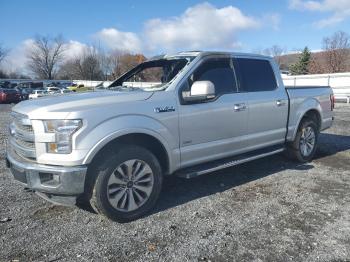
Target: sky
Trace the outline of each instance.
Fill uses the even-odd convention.
[[[256,52],[274,45],[278,45],[291,52],[307,46],[312,50],[321,50],[323,37],[328,36],[339,30],[350,33],[350,0],[232,0],[198,1],[193,0],[161,1],[149,0],[145,1],[111,0],[63,0],[59,1],[39,0],[31,1],[21,0],[0,0],[0,43],[11,51],[3,65],[10,71],[20,71],[24,67],[26,60],[25,54],[32,44],[36,35],[53,36],[62,35],[66,41],[66,57],[70,58],[77,55],[90,45],[97,45],[107,50],[117,50],[135,53],[143,53],[149,56],[165,53],[189,50],[218,50],[246,52]]]

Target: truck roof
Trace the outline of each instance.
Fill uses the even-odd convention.
[[[149,60],[166,59],[167,59],[175,57],[179,57],[183,56],[186,57],[191,56],[195,57],[199,56],[216,55],[230,55],[235,56],[254,57],[258,57],[266,59],[270,59],[272,57],[263,55],[250,53],[234,52],[214,51],[184,51],[179,53],[171,54],[161,55],[153,57]]]

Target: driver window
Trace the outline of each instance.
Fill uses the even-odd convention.
[[[217,59],[211,59],[207,60],[200,65],[190,76],[188,80],[188,89],[196,81],[210,81],[215,85],[216,96],[219,96],[225,94],[233,93],[237,92],[237,86],[231,58],[219,58]]]

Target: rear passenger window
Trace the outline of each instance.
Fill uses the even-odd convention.
[[[240,75],[241,87],[242,91],[248,92],[271,91],[276,89],[277,85],[274,72],[273,71],[270,62],[266,60],[238,58],[236,60],[238,64]]]
[[[228,58],[220,58],[216,59],[211,59],[206,61],[199,66],[189,78],[189,87],[196,81],[210,81],[215,85],[216,96],[224,94],[232,93],[237,92],[237,87],[234,73],[233,69],[232,60]]]

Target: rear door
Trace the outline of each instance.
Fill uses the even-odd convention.
[[[248,112],[245,107],[246,102],[241,94],[237,93],[237,82],[231,57],[222,57],[220,58],[211,58],[203,59],[201,63],[189,73],[189,75],[184,81],[179,91],[180,100],[179,113],[180,142],[181,162],[183,167],[224,157],[237,153],[246,146],[241,138],[247,132],[247,122]],[[182,92],[188,92],[192,84],[196,81],[205,81],[210,81],[214,84],[216,93],[214,99],[204,102],[184,103],[181,99]],[[242,108],[235,110],[235,106],[239,105]]]
[[[240,92],[245,93],[249,109],[247,136],[248,149],[252,150],[283,143],[285,139],[288,114],[288,96],[282,83],[279,87],[272,64],[269,60],[262,58],[236,58],[235,61],[236,67],[239,72]]]

